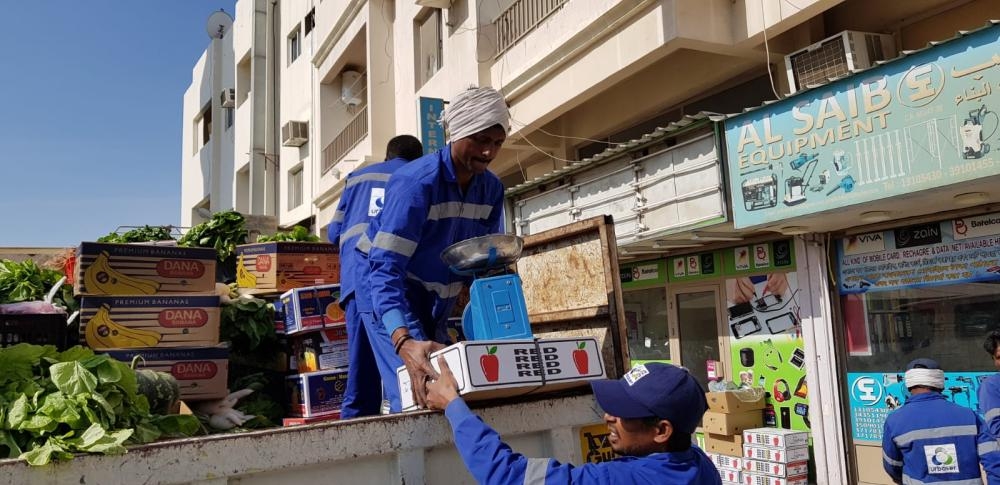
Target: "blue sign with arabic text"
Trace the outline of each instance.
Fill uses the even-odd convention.
[[[439,120],[444,109],[444,100],[437,98],[419,97],[419,123],[421,135],[421,140],[425,154],[436,152],[446,144],[444,129]]]
[[[725,122],[727,157],[735,227],[744,228],[985,177],[998,173],[1000,141],[1000,26],[993,26],[756,110],[731,118]]]

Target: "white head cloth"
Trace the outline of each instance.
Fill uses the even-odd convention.
[[[454,97],[443,113],[441,120],[443,125],[448,132],[450,141],[456,141],[474,134],[497,124],[501,125],[506,133],[509,132],[509,112],[504,99],[500,93],[489,87],[469,88]]]
[[[937,389],[944,389],[945,376],[943,369],[936,369],[916,368],[905,371],[905,385],[907,389],[917,386],[924,386]]]

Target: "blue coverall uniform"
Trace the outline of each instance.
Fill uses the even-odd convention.
[[[448,342],[444,323],[468,278],[454,274],[439,258],[442,250],[456,242],[501,231],[503,204],[503,187],[497,176],[488,171],[473,177],[464,192],[460,189],[451,157],[451,144],[440,150],[410,162],[395,172],[388,182],[384,207],[355,248],[368,263],[368,273],[359,278],[360,286],[356,293],[357,310],[368,333],[391,412],[400,412],[401,406],[396,369],[404,364],[395,353],[390,338],[393,331],[404,326],[415,339]]]
[[[978,403],[979,411],[982,416],[991,435],[995,439],[1000,439],[1000,374],[994,374],[981,383],[978,395]]]
[[[560,463],[553,459],[527,458],[513,451],[503,442],[498,434],[469,409],[462,399],[455,399],[445,408],[445,414],[452,427],[456,447],[468,469],[479,484],[500,484],[663,484],[680,485],[691,484],[704,485],[721,484],[719,472],[702,450],[694,446],[685,451],[657,453],[641,457],[624,457],[606,462],[576,466]]]
[[[940,393],[930,392],[911,396],[903,406],[890,414],[884,423],[883,442],[883,465],[885,470],[896,483],[911,484],[944,483],[968,485],[981,483],[980,461],[986,471],[989,485],[1000,484],[1000,445],[990,435],[982,419],[972,410],[950,402]]]
[[[391,174],[408,162],[404,159],[397,158],[365,167],[349,174],[339,203],[328,230],[328,237],[331,243],[339,244],[340,262],[340,305],[345,310],[349,360],[348,381],[340,414],[344,419],[378,414],[381,406],[383,391],[378,384],[380,380],[368,336],[357,313],[354,295],[357,288],[359,275],[364,274],[367,262],[356,253],[355,246],[368,227],[371,219],[378,215],[384,202],[385,187]]]

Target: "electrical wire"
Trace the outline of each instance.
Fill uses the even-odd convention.
[[[775,97],[775,99],[779,100],[783,98],[778,93],[775,86],[772,70],[767,33],[767,26],[766,15],[764,5],[764,0],[760,0],[762,28],[766,58],[766,65],[770,83],[770,86]]]

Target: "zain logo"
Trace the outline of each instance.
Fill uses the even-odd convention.
[[[861,376],[854,380],[851,387],[851,393],[853,398],[867,406],[872,406],[882,401],[883,389],[880,383],[871,377],[865,376]]]
[[[955,458],[950,454],[942,447],[938,447],[934,449],[934,454],[931,459],[931,460],[934,465],[941,466],[948,466],[954,464]]]

